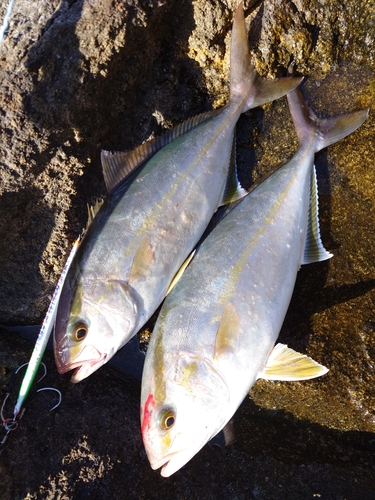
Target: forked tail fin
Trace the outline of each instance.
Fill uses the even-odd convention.
[[[316,116],[307,103],[300,88],[297,88],[289,93],[287,97],[291,115],[294,123],[298,139],[299,145],[302,146],[310,135],[315,132],[316,139],[315,144],[316,144],[315,153],[345,137],[357,129],[364,122],[367,117],[369,112],[369,108],[363,109],[331,118],[321,119]],[[293,69],[290,66],[289,75]]]
[[[306,143],[312,148],[314,153],[338,141],[348,135],[359,127],[366,120],[369,110],[369,108],[330,118],[322,119],[318,118],[307,103],[300,88],[295,88],[287,97],[291,115],[294,123],[300,148],[304,147]],[[321,261],[331,258],[332,254],[325,249],[321,240],[318,215],[318,193],[315,169],[313,166],[311,182],[310,205],[306,237],[305,246],[302,264]],[[292,64],[289,68],[289,75],[293,70]]]
[[[292,90],[301,82],[302,78],[287,77],[270,80],[266,80],[258,75],[251,61],[242,2],[238,6],[234,19],[232,33],[230,63],[230,100],[245,99],[242,112],[278,98],[286,94]]]

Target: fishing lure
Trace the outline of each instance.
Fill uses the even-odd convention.
[[[14,0],[10,0],[8,5],[6,13],[4,17],[3,24],[0,29],[0,43],[4,42],[3,41],[5,36],[5,32],[6,32],[9,26],[9,21],[11,14],[14,2]]]
[[[13,383],[11,382],[0,411],[0,415],[7,434],[0,443],[0,451],[11,431],[16,429],[18,425],[18,420],[23,417],[25,403],[40,366],[55,320],[59,300],[63,284],[69,268],[80,243],[80,237],[75,242],[64,267],[54,292],[39,334],[29,362],[22,365],[16,370],[14,376],[18,373],[20,369],[27,365],[27,368],[21,384],[17,400],[13,412],[13,417],[9,419],[4,418],[4,407],[10,393]],[[61,403],[61,393],[56,388],[46,387],[37,390],[37,392],[44,390],[51,390],[56,391],[59,395],[59,402],[50,411],[56,408]],[[43,379],[46,374],[46,368],[43,362],[44,373],[38,382]]]

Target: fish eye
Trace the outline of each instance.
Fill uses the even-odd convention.
[[[73,336],[74,340],[78,341],[82,341],[87,335],[88,331],[88,326],[83,323],[79,323],[75,325],[73,331]]]
[[[160,412],[159,417],[159,427],[163,430],[168,430],[174,425],[176,418],[175,412],[170,408],[165,408]]]

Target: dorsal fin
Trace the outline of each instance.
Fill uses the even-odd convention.
[[[247,195],[248,193],[241,185],[238,179],[237,173],[236,154],[236,139],[234,134],[232,144],[231,157],[230,162],[229,171],[223,196],[220,206],[235,202]]]
[[[271,380],[289,381],[308,380],[323,375],[328,372],[328,369],[307,356],[299,353],[289,348],[285,345],[279,343],[274,347],[269,356],[263,372],[259,378]]]
[[[325,249],[321,240],[320,232],[319,219],[318,192],[317,180],[315,166],[313,166],[311,181],[310,204],[306,237],[305,246],[302,264],[307,264],[326,260],[332,257],[333,255]]]
[[[234,305],[230,301],[226,306],[222,314],[217,330],[214,351],[214,359],[218,359],[223,356],[232,355],[235,349],[238,337],[240,333],[240,319],[237,311]]]
[[[147,160],[163,147],[181,135],[207,120],[218,115],[222,109],[218,109],[202,113],[186,120],[161,134],[161,135],[146,142],[131,151],[119,152],[111,152],[102,150],[101,155],[101,160],[104,179],[108,192],[112,192],[117,187],[133,172]]]

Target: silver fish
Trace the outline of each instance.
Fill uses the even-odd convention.
[[[152,469],[161,468],[162,476],[168,477],[184,465],[214,436],[226,425],[258,378],[275,380],[303,380],[319,376],[327,372],[327,368],[281,344],[274,346],[287,311],[300,265],[330,258],[331,254],[324,249],[319,235],[317,187],[314,164],[314,153],[353,132],[365,119],[369,110],[363,110],[347,115],[324,120],[318,119],[303,100],[300,90],[296,89],[287,97],[299,140],[299,149],[292,159],[260,184],[225,217],[202,244],[192,262],[164,302],[153,332],[146,357],[142,380],[141,401],[141,425],[144,444]]]
[[[266,80],[258,76],[250,60],[242,3],[235,14],[231,47],[230,98],[226,106],[210,115],[191,120],[161,138],[142,146],[130,154],[124,153],[114,154],[104,153],[102,157],[105,179],[111,194],[91,223],[66,279],[57,314],[54,341],[55,361],[60,374],[75,368],[71,381],[78,382],[107,362],[148,320],[164,298],[171,281],[200,238],[215,211],[226,196],[225,190],[229,170],[235,125],[241,113],[251,108],[279,97],[293,89],[301,80],[297,78],[281,78],[277,80]],[[133,170],[130,181],[121,182]]]

